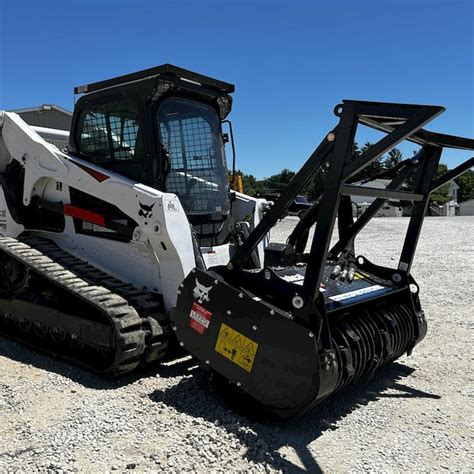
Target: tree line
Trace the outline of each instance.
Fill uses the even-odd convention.
[[[282,193],[296,174],[297,173],[285,167],[281,172],[264,179],[258,179],[251,174],[247,174],[239,170],[236,173],[242,176],[244,188],[244,192],[249,195],[259,197]],[[396,173],[396,168],[404,158],[402,153],[399,149],[395,147],[386,154],[376,160],[354,177],[352,181],[358,181],[363,180],[369,177],[374,177],[378,176],[389,179]],[[470,170],[455,180],[459,186],[458,195],[458,202],[462,202],[470,199],[474,199],[474,172]],[[309,198],[309,200],[314,200],[318,198],[322,191],[326,175],[325,169],[320,169],[304,188],[301,193]],[[431,198],[432,202],[442,205],[450,201],[448,193],[449,183],[432,194]],[[353,149],[353,154],[354,160],[373,145],[369,142],[360,147],[355,143]],[[447,165],[439,164],[437,172],[437,176],[442,175],[448,171]]]

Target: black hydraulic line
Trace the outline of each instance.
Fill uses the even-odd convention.
[[[422,159],[417,177],[415,192],[423,194],[424,196],[423,200],[419,201],[414,204],[413,209],[405,239],[398,266],[399,270],[409,273],[412,265],[414,255],[429,201],[433,177],[435,176],[443,149],[437,146],[425,145],[422,149]]]
[[[339,241],[331,248],[329,254],[336,257],[340,252],[344,250],[349,242],[355,238],[358,234],[386,203],[388,199],[378,198],[371,203],[371,204],[357,220],[353,224],[348,231],[348,233],[344,239],[340,237]],[[391,189],[395,190],[400,188],[410,177],[414,175],[417,165],[416,160],[419,158],[420,154],[417,154],[414,160],[404,164],[405,168],[399,172],[387,186],[387,189]]]
[[[455,168],[449,171],[443,175],[432,182],[431,188],[430,192],[433,192],[465,172],[474,166],[474,156],[468,160]]]
[[[290,183],[287,188],[281,195],[249,236],[237,250],[227,266],[231,269],[239,267],[251,256],[253,251],[261,240],[266,235],[288,208],[301,190],[326,160],[334,149],[334,139],[337,135],[338,126],[325,137]]]
[[[303,253],[306,247],[310,228],[314,225],[317,219],[320,207],[320,204],[322,197],[321,193],[312,205],[303,215],[294,228],[287,240],[287,243],[294,247],[295,251],[298,253]],[[350,217],[348,214],[347,219],[352,219],[352,203],[349,202],[351,208]]]
[[[232,153],[232,181],[233,185],[235,183],[236,167],[236,151],[234,138],[233,131],[232,123],[231,121],[227,119],[228,120],[223,120],[222,123],[227,123],[229,128],[230,133]]]

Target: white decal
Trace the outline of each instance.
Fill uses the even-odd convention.
[[[288,282],[296,284],[301,286],[303,285],[305,276],[301,274],[295,274],[291,275],[287,275],[281,276],[281,278]],[[326,290],[323,286],[322,282],[320,285],[320,290],[321,292],[325,292]]]
[[[329,299],[333,300],[334,301],[340,301],[356,297],[365,294],[373,292],[382,289],[386,288],[385,287],[378,285],[374,285],[369,287],[368,287],[341,294],[329,297]]]
[[[208,319],[202,314],[194,310],[191,310],[190,314],[190,318],[194,319],[197,322],[206,328],[210,327],[209,326],[209,319]]]
[[[205,301],[209,302],[209,293],[210,291],[213,287],[212,286],[208,287],[206,287],[199,282],[196,277],[196,285],[194,289],[193,294],[194,298],[198,300],[198,302],[202,304]]]
[[[176,199],[172,200],[166,200],[164,201],[165,205],[165,210],[168,212],[178,212],[179,210],[179,201]]]
[[[281,277],[283,279],[288,282],[294,283],[299,285],[303,285],[304,277],[305,279],[304,275],[298,274],[295,274],[291,275],[285,275]]]

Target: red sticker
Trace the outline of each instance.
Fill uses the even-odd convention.
[[[198,304],[194,302],[190,314],[190,327],[197,331],[198,333],[203,334],[205,330],[209,327],[210,320],[212,316],[212,313],[204,308]]]
[[[99,182],[101,183],[106,180],[110,178],[110,176],[90,168],[80,163],[76,162],[75,163],[75,164],[86,172]]]

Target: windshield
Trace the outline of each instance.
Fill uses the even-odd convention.
[[[296,195],[295,202],[298,203],[305,204],[309,204],[309,203],[305,196],[298,195],[297,197]]]
[[[165,100],[161,105],[158,112],[158,117],[162,154],[169,154],[169,170],[166,177],[165,185],[166,191],[176,194],[179,198],[187,214],[229,214],[230,206],[228,191],[228,175],[223,144],[219,117],[213,108],[204,104],[188,99],[174,97]]]

